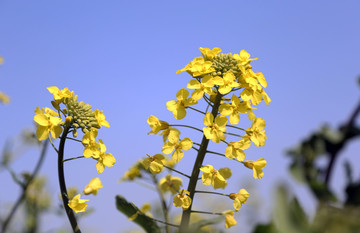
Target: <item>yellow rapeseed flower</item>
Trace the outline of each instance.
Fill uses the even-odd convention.
[[[184,154],[183,150],[186,151],[192,148],[193,143],[191,139],[187,137],[186,137],[181,140],[179,138],[179,134],[174,133],[171,138],[169,135],[169,141],[165,142],[163,146],[162,152],[166,154],[170,154],[173,150],[174,151],[172,154],[172,159],[177,163],[183,158]]]
[[[233,87],[237,87],[241,86],[237,83],[235,75],[232,72],[228,71],[230,72],[226,72],[222,78],[219,76],[214,77],[214,83],[219,86],[219,90],[218,88],[219,93],[223,94],[224,95],[228,93],[232,90]]]
[[[243,138],[238,141],[236,141],[228,143],[228,145],[225,151],[225,156],[230,159],[234,159],[235,158],[239,161],[243,161],[245,158],[245,153],[243,150],[247,149],[250,147],[251,143],[249,139],[247,138]]]
[[[203,97],[205,93],[211,95],[215,93],[212,89],[212,88],[215,84],[214,85],[213,77],[210,75],[205,75],[200,82],[194,79],[189,81],[188,85],[187,83],[187,88],[190,89],[195,89],[192,94],[192,98],[197,101]]]
[[[215,70],[212,62],[207,60],[203,57],[196,57],[182,69],[177,71],[176,74],[178,74],[184,71],[188,72],[191,76],[196,77],[197,77],[214,72]]]
[[[4,93],[0,91],[0,102],[5,103],[3,104],[8,104],[10,101],[10,97]]]
[[[221,49],[216,47],[212,49],[206,48],[204,48],[200,47],[199,49],[202,53],[203,57],[209,60],[212,60],[218,53],[222,51]]]
[[[147,119],[147,122],[151,128],[152,130],[147,134],[158,134],[159,131],[168,129],[169,128],[169,124],[167,122],[159,120],[158,118],[152,115]]]
[[[98,155],[96,166],[97,170],[97,171],[99,174],[103,172],[105,168],[105,166],[110,167],[111,167],[115,164],[116,160],[114,156],[110,153],[105,153],[106,151],[106,147],[102,140],[100,139],[99,138],[100,150],[97,151]]]
[[[179,177],[175,177],[168,174],[167,176],[161,179],[160,178],[159,184],[159,188],[163,193],[168,192],[172,192],[170,193],[174,194],[178,192],[179,192],[180,188],[182,185],[182,179]]]
[[[231,104],[227,103],[224,103],[220,105],[219,110],[220,113],[225,116],[230,115],[229,120],[231,124],[238,124],[240,119],[240,113],[244,113],[243,114],[248,112],[249,116],[248,118],[252,121],[255,117],[254,112],[253,114],[252,109],[256,109],[252,107],[249,101],[241,101],[237,96],[233,95],[231,99]]]
[[[82,144],[83,144],[85,148],[84,149],[83,154],[86,158],[91,157],[92,157],[95,159],[97,159],[99,155],[98,151],[99,151],[100,144],[96,142],[95,141],[96,138],[98,134],[98,130],[95,128],[91,128],[91,130],[86,132],[83,137],[82,140]]]
[[[233,55],[234,59],[238,60],[239,61],[241,65],[245,66],[251,62],[251,61],[256,60],[259,58],[254,58],[250,59],[250,54],[245,50],[241,50],[239,54],[235,54]]]
[[[206,165],[199,169],[203,172],[202,177],[202,181],[204,185],[211,185],[216,189],[222,188],[223,189],[227,186],[227,182],[226,179],[230,178],[232,174],[231,170],[228,168],[223,168],[218,170],[214,169],[212,165]]]
[[[208,127],[204,127],[203,130],[204,134],[207,139],[211,139],[214,142],[219,144],[220,140],[224,139],[224,133],[226,130],[226,126],[228,119],[224,116],[220,115],[216,117],[214,122],[214,117],[212,113],[208,112],[207,112],[204,118],[203,124],[207,126]]]
[[[252,126],[246,129],[246,133],[245,137],[248,137],[255,145],[256,146],[263,146],[265,145],[265,141],[267,138],[266,134],[265,136],[265,130],[264,130],[266,123],[265,125],[265,120],[261,118],[255,118],[253,121]]]
[[[38,140],[44,140],[48,138],[50,132],[52,137],[55,139],[59,137],[60,137],[61,134],[63,129],[60,125],[62,123],[62,119],[53,115],[53,111],[48,111],[48,113],[45,112],[45,110],[41,110],[38,106],[35,111],[36,115],[34,116],[34,120],[38,125],[38,127],[36,133]]]
[[[153,156],[149,156],[142,161],[142,163],[145,169],[149,169],[152,174],[157,174],[161,172],[162,170],[166,159],[164,155],[160,154],[156,154]]]
[[[109,123],[105,120],[105,115],[103,114],[103,110],[99,111],[98,109],[95,109],[94,114],[99,126],[101,127],[102,126],[108,127],[109,128],[110,127]]]
[[[47,87],[47,90],[52,94],[53,94],[54,99],[57,104],[63,102],[64,98],[68,98],[72,97],[72,94],[68,88],[67,87],[63,88],[65,89],[59,90],[59,88],[55,86],[50,86],[52,87]]]
[[[94,177],[84,189],[83,192],[85,195],[94,194],[92,195],[97,195],[98,190],[101,188],[103,188],[103,186],[100,179],[96,177],[95,179]]]
[[[229,211],[231,210],[223,212],[223,214],[225,217],[225,227],[228,228],[233,227],[231,226],[237,225],[237,222],[234,217],[234,211]]]
[[[197,102],[195,99],[191,98],[187,98],[189,94],[189,92],[185,89],[183,88],[179,90],[176,95],[177,100],[172,100],[167,102],[166,105],[168,110],[172,112],[173,112],[174,117],[179,120],[184,118],[186,116],[186,112],[185,108],[186,108],[191,105],[197,104]]]
[[[182,189],[178,194],[174,196],[173,202],[174,206],[178,207],[182,207],[184,211],[190,207],[192,201],[190,197],[189,198],[190,193],[186,190]]]
[[[245,189],[241,189],[238,193],[233,193],[229,194],[229,197],[233,200],[233,205],[236,211],[239,211],[243,203],[244,204],[245,204],[249,196],[249,194]]]
[[[69,201],[68,205],[71,209],[77,213],[80,212],[84,212],[86,210],[87,204],[88,203],[84,203],[90,200],[80,199],[81,194],[78,194],[70,200]]]
[[[260,179],[264,176],[264,172],[262,170],[266,165],[267,163],[265,159],[263,158],[261,158],[256,161],[248,160],[243,162],[244,166],[253,170],[253,177],[256,179]]]

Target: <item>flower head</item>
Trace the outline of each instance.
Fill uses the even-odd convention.
[[[70,200],[69,201],[68,206],[76,213],[80,212],[84,212],[86,210],[87,204],[88,203],[84,203],[90,200],[80,199],[81,194],[78,194]]]
[[[85,147],[83,153],[84,157],[88,158],[89,157],[98,158],[99,154],[99,148],[100,144],[96,142],[95,141],[96,138],[98,134],[98,130],[96,128],[92,128],[91,130],[85,133],[82,139],[82,143]]]
[[[228,168],[223,168],[218,170],[214,169],[212,165],[207,165],[199,169],[203,172],[202,177],[202,181],[204,185],[211,185],[216,189],[222,188],[223,189],[227,186],[227,182],[226,179],[230,178],[232,174],[231,170]]]
[[[104,115],[102,110],[100,111],[97,109],[95,109],[94,114],[99,126],[101,127],[102,126],[108,127],[109,128],[110,127],[109,123],[105,120],[105,115]]]
[[[180,161],[183,157],[184,156],[184,152],[182,151],[186,151],[192,148],[193,143],[191,139],[187,137],[186,137],[181,140],[179,138],[179,134],[174,134],[173,136],[168,138],[169,139],[163,146],[162,152],[166,154],[170,154],[173,150],[172,158],[176,163]]]
[[[176,95],[177,100],[172,100],[167,102],[166,105],[168,110],[172,112],[175,118],[175,119],[179,120],[184,118],[186,116],[186,112],[185,108],[186,108],[191,105],[197,104],[197,102],[195,99],[191,98],[187,98],[189,94],[189,92],[185,89],[183,88],[179,90]]]
[[[152,130],[147,134],[154,134],[156,135],[159,131],[168,129],[169,128],[169,124],[167,122],[159,120],[158,118],[152,115],[147,119],[147,122],[151,128]]]
[[[212,88],[215,84],[211,75],[205,75],[200,82],[194,79],[189,81],[188,85],[187,83],[187,88],[191,89],[195,89],[192,94],[192,98],[197,101],[197,100],[201,99],[204,95],[206,93],[210,95],[214,94],[214,92],[212,89]]]
[[[92,195],[97,195],[98,190],[101,188],[103,188],[103,186],[100,179],[96,177],[95,179],[94,177],[84,189],[83,192],[85,195],[94,194]]]
[[[176,196],[174,196],[173,202],[174,206],[178,207],[182,207],[184,211],[190,207],[192,201],[190,197],[189,198],[190,193],[186,190],[182,189]]]
[[[233,227],[231,226],[237,225],[237,221],[234,218],[234,211],[227,211],[223,212],[223,215],[225,215],[225,227],[228,228]]]
[[[227,118],[224,116],[220,115],[216,117],[214,122],[214,117],[212,113],[208,112],[207,112],[204,118],[204,124],[208,127],[204,127],[203,130],[204,134],[207,139],[211,139],[213,142],[218,143],[224,138],[224,133],[226,130]]]
[[[35,111],[36,115],[34,116],[34,120],[38,125],[38,127],[36,133],[38,139],[40,140],[44,140],[48,138],[50,132],[52,137],[55,139],[59,137],[60,137],[61,134],[63,129],[60,125],[62,123],[62,119],[53,115],[54,110],[53,112],[52,110],[47,113],[45,110],[41,110],[38,106]]]
[[[264,174],[262,170],[266,165],[267,163],[265,159],[263,158],[261,158],[256,161],[248,160],[243,162],[244,166],[253,170],[253,177],[256,179],[261,179],[264,175]]]
[[[243,150],[244,150],[249,148],[251,143],[249,139],[248,138],[244,138],[238,141],[228,143],[228,145],[225,151],[225,156],[230,159],[236,158],[239,161],[243,161],[245,158],[245,154]]]
[[[105,168],[105,166],[110,167],[111,167],[115,164],[116,160],[114,156],[110,153],[105,153],[106,151],[106,147],[102,140],[100,139],[99,138],[100,149],[97,153],[98,158],[96,159],[97,161],[96,165],[97,171],[99,174],[103,172]]]
[[[265,129],[264,131],[265,125],[265,120],[261,118],[255,118],[253,121],[252,126],[246,129],[246,133],[245,137],[248,137],[255,145],[256,146],[263,146],[265,145],[265,141],[267,138],[265,134]]]
[[[238,193],[233,193],[229,194],[229,196],[233,201],[233,205],[236,211],[240,210],[242,204],[245,204],[249,196],[249,194],[245,189],[241,189]]]
[[[176,73],[178,74],[184,71],[188,72],[191,76],[196,77],[211,73],[215,71],[214,67],[212,62],[207,60],[203,57],[196,57],[182,69],[177,71]]]
[[[179,177],[175,177],[168,174],[167,176],[161,179],[160,179],[159,183],[159,187],[161,191],[165,193],[166,192],[170,192],[173,194],[177,193],[182,185],[182,179]]]
[[[235,75],[231,72],[226,72],[222,79],[220,76],[216,76],[214,79],[214,83],[217,85],[219,85],[219,87],[218,91],[222,94],[224,95],[228,93],[232,90],[233,87],[237,87],[241,86],[237,83]]]
[[[72,97],[72,94],[68,88],[66,86],[65,88],[61,90],[58,87],[54,86],[50,86],[52,87],[47,87],[47,90],[53,95],[55,102],[59,104],[59,103],[63,102],[64,98],[68,98]]]
[[[156,154],[153,156],[149,156],[142,161],[142,163],[145,169],[149,169],[152,174],[157,174],[161,172],[163,168],[165,161],[166,160],[164,155],[160,154]]]
[[[4,93],[0,91],[0,102],[5,103],[3,104],[8,104],[10,101],[10,97]],[[1,56],[0,58],[1,60]]]
[[[252,109],[256,109],[252,107],[249,101],[241,101],[238,96],[233,95],[231,99],[231,104],[228,103],[224,103],[220,105],[219,110],[220,113],[225,116],[230,115],[229,120],[231,124],[238,124],[240,119],[240,113],[246,113],[248,112],[250,121],[251,119],[252,121],[255,117],[254,112],[253,114]]]

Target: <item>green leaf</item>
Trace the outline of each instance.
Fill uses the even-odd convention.
[[[140,211],[134,204],[129,202],[123,197],[117,194],[116,199],[116,205],[117,209],[128,217],[132,217],[133,216],[137,213],[138,214],[136,218],[133,221],[143,228],[147,233],[161,233],[160,229],[156,223],[151,218],[144,214],[140,212]]]

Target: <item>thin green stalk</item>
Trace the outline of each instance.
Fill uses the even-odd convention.
[[[204,132],[200,129],[190,126],[186,125],[172,124],[168,126],[181,127],[185,127],[193,129],[198,131],[202,133]]]
[[[83,158],[85,158],[85,156],[80,156],[71,158],[67,159],[64,159],[63,162],[65,162],[78,159]]]
[[[64,129],[63,133],[61,137],[60,142],[58,156],[58,177],[59,179],[60,191],[62,198],[65,211],[69,220],[74,233],[81,233],[81,231],[79,227],[75,216],[73,211],[72,210],[68,205],[69,201],[67,193],[67,191],[64,174],[63,157],[64,159],[64,150],[66,138],[69,130],[69,127],[65,126]]]
[[[231,125],[226,125],[226,127],[229,127],[239,129],[239,130],[246,131],[245,129],[235,126]]]
[[[199,110],[191,107],[189,105],[187,108],[191,109],[200,113],[204,114],[205,116],[206,113]]]
[[[170,170],[182,175],[190,179],[191,177],[190,176],[183,173],[177,170],[172,168],[165,165],[164,166],[164,167]]]
[[[83,141],[69,137],[66,137],[66,139],[69,139],[75,141],[83,143],[81,142]]]
[[[202,139],[201,145],[199,149],[195,163],[193,168],[192,173],[187,190],[190,192],[190,196],[191,200],[194,200],[194,197],[196,186],[198,179],[201,167],[206,154],[209,141],[204,135]],[[187,210],[183,211],[182,218],[180,226],[180,233],[184,233],[188,231],[190,219],[191,212],[193,201],[192,202],[190,206]],[[214,102],[214,105],[212,109],[212,113],[215,119],[216,115],[217,116],[222,96],[220,93],[218,93]]]
[[[210,194],[220,195],[229,197],[229,195],[227,194],[225,194],[217,192],[207,191],[195,190],[195,193],[199,193]]]
[[[156,189],[159,195],[161,201],[162,209],[164,216],[164,218],[165,222],[169,222],[168,210],[164,196],[162,192],[159,187],[157,178],[156,177],[153,173],[152,176],[153,182],[156,187]],[[168,225],[166,225],[166,229],[165,227],[166,233],[170,233],[171,231],[170,226]]]
[[[22,193],[17,200],[14,205],[6,219],[3,222],[3,224],[1,228],[1,232],[4,233],[6,232],[7,227],[14,215],[17,209],[24,200],[26,195],[26,192],[29,186],[33,180],[37,175],[43,163],[47,149],[48,141],[45,141],[38,161],[32,173],[26,183],[22,185]]]
[[[244,136],[236,134],[225,132],[223,133],[229,135],[230,135],[238,137],[244,137]]]
[[[193,210],[190,212],[195,213],[207,214],[214,215],[224,215],[221,213],[213,212],[199,211]]]

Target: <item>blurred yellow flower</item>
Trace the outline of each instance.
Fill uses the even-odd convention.
[[[96,177],[95,179],[94,177],[84,189],[83,192],[85,195],[94,194],[92,195],[97,195],[98,190],[101,188],[103,188],[103,186],[100,179]]]
[[[234,218],[234,211],[227,211],[222,213],[224,214],[222,215],[225,215],[225,227],[228,228],[229,228],[237,224],[237,222]]]
[[[190,193],[186,190],[182,189],[176,196],[174,196],[173,202],[174,206],[178,207],[182,207],[184,211],[190,207],[192,201],[190,197],[189,198]]]
[[[244,166],[253,170],[253,177],[256,179],[261,179],[264,175],[264,174],[262,170],[266,165],[267,163],[265,159],[263,158],[261,158],[256,161],[248,160],[243,162]]]
[[[160,189],[163,193],[167,192],[171,192],[173,194],[177,194],[175,193],[179,192],[180,188],[182,185],[182,179],[179,177],[175,177],[168,174],[167,176],[161,179],[160,179],[159,183],[159,187]]]
[[[69,201],[68,206],[76,213],[80,212],[84,212],[86,210],[87,204],[88,203],[84,203],[90,200],[80,199],[81,194],[78,194],[70,200]]]
[[[4,93],[0,91],[0,102],[5,103],[3,104],[8,104],[10,101],[10,97],[8,96]]]
[[[166,160],[164,155],[160,154],[156,154],[153,156],[149,156],[142,161],[142,163],[145,169],[149,169],[152,174],[157,174],[161,172],[163,168],[165,161]]]
[[[229,194],[229,196],[233,201],[233,205],[236,211],[240,210],[242,204],[245,204],[249,196],[249,194],[245,189],[241,189],[238,193],[233,193]]]
[[[223,168],[218,170],[214,169],[212,165],[206,165],[199,169],[203,172],[202,177],[202,181],[204,185],[211,185],[216,189],[222,188],[223,189],[227,186],[227,182],[226,179],[230,178],[232,174],[232,171],[228,168]]]

